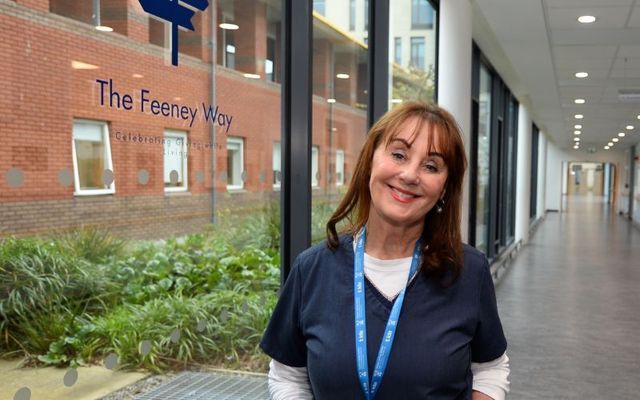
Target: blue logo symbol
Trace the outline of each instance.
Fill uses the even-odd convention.
[[[209,0],[139,0],[140,4],[146,12],[161,19],[171,23],[171,37],[172,65],[178,66],[178,26],[195,32],[195,28],[190,20],[196,12],[192,8],[203,11],[209,6]],[[180,3],[184,3],[188,6],[184,6]]]

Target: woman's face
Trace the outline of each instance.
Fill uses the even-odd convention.
[[[443,196],[448,174],[447,168],[442,157],[438,152],[438,132],[430,133],[428,124],[424,123],[419,132],[414,133],[419,122],[419,117],[411,117],[400,126],[398,134],[386,145],[382,142],[374,152],[369,187],[371,195],[371,207],[368,220],[379,219],[375,222],[382,222],[397,226],[409,226],[422,223],[426,214],[431,210],[439,199]],[[432,146],[429,140],[435,140]]]

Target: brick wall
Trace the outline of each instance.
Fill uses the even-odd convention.
[[[117,30],[113,33],[98,32],[89,24],[59,15],[67,5],[82,13],[79,2],[20,0],[0,3],[0,45],[4,59],[0,66],[0,139],[0,236],[36,234],[83,225],[101,225],[131,237],[153,238],[196,231],[212,219],[212,190],[216,192],[216,207],[251,209],[273,197],[272,178],[272,142],[280,140],[280,85],[262,80],[247,80],[240,72],[218,67],[216,71],[215,96],[211,95],[210,65],[206,64],[208,43],[201,40],[189,53],[196,57],[180,54],[180,68],[175,68],[167,62],[165,49],[148,43],[152,32],[148,20],[134,0],[103,0],[104,16]],[[58,176],[62,170],[73,171],[72,148],[73,119],[104,121],[108,124],[116,193],[111,195],[75,196],[73,187],[60,184]],[[314,103],[313,142],[320,146],[320,171],[326,171],[336,154],[328,152],[330,127],[326,121],[333,117],[333,148],[345,149],[347,177],[351,172],[366,129],[366,113],[336,104],[330,110],[325,100],[315,99]],[[198,118],[190,128],[189,122],[133,111],[100,106],[100,88],[95,79],[112,80],[116,91],[132,95],[135,106],[139,106],[141,88],[149,90],[149,98],[198,108],[202,118],[202,103],[218,105],[220,111],[233,117],[231,128],[213,127]],[[130,135],[162,139],[165,129],[184,130],[193,143],[211,144],[211,134],[215,134],[215,166],[211,148],[194,146],[188,149],[188,194],[165,194],[163,178],[163,145],[121,139]],[[247,179],[243,192],[228,193],[222,175],[227,170],[226,136],[244,137]],[[24,172],[24,183],[19,187],[10,187],[4,175],[12,167]],[[210,13],[202,13],[196,23],[198,35],[208,34]],[[149,171],[149,181],[143,185],[137,181],[140,168]],[[263,58],[267,48],[256,47],[251,51]],[[80,62],[87,69],[72,68],[72,62]],[[249,16],[257,20],[264,17],[255,13]],[[320,185],[326,187],[327,181],[323,175]],[[265,42],[255,31],[256,41]]]

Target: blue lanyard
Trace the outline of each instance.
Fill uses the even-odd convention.
[[[392,308],[379,349],[371,381],[369,383],[367,343],[365,301],[364,284],[364,251],[366,236],[366,227],[364,227],[357,240],[354,264],[354,295],[355,317],[355,340],[358,376],[363,391],[367,400],[372,400],[377,392],[386,368],[404,298],[406,287],[400,292]],[[420,239],[415,245],[408,281],[416,273],[420,259]]]

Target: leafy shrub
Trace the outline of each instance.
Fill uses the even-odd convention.
[[[125,260],[118,261],[113,267],[114,278],[122,288],[123,301],[135,304],[139,304],[159,296],[176,295],[196,296],[214,291],[231,289],[240,283],[244,283],[248,291],[276,291],[279,284],[279,254],[272,251],[266,251],[250,247],[238,251],[232,246],[217,239],[206,244],[200,243],[196,235],[190,235],[183,241],[169,240],[164,246],[150,245],[140,248],[131,256]],[[195,240],[200,244],[194,246]]]
[[[126,242],[105,230],[94,227],[83,227],[72,231],[54,236],[54,241],[60,252],[74,258],[80,258],[93,263],[102,263],[112,258],[118,258],[122,256],[126,249]]]
[[[126,368],[142,367],[156,371],[178,364],[189,363],[203,363],[212,364],[230,363],[235,366],[239,361],[256,360],[262,369],[266,368],[265,359],[258,348],[260,338],[275,304],[277,295],[274,291],[263,294],[248,293],[245,287],[238,286],[235,290],[224,290],[196,297],[170,296],[153,299],[141,305],[126,304],[116,308],[108,314],[94,318],[74,335],[64,337],[52,345],[48,354],[39,359],[52,364],[66,363],[71,361],[80,363],[94,355],[98,348],[103,355],[112,351],[119,355],[120,365]],[[152,350],[143,356],[140,347],[143,340],[151,340]],[[171,341],[171,334],[176,328],[180,331],[180,337],[176,344]]]
[[[22,349],[25,353],[46,351],[51,340],[60,336],[64,329],[76,316],[89,312],[99,314],[115,302],[116,287],[109,277],[105,267],[93,264],[81,259],[76,259],[60,252],[59,248],[55,243],[34,239],[22,239],[10,238],[0,241],[0,331],[4,340],[1,345],[11,350]]]
[[[125,367],[144,367],[155,370],[171,367],[178,363],[202,363],[242,367],[265,368],[267,359],[256,347],[275,303],[280,280],[279,253],[276,247],[258,247],[268,242],[273,246],[279,239],[267,239],[266,232],[250,239],[251,226],[255,232],[273,230],[280,217],[270,208],[224,231],[220,228],[162,242],[143,242],[125,246],[123,241],[103,232],[87,229],[46,239],[4,239],[0,244],[0,356],[21,354],[38,357],[41,362],[54,365],[76,365],[93,362],[115,350]],[[151,340],[154,348],[148,355],[141,355],[139,349],[141,340]],[[174,329],[181,329],[181,338],[175,345],[168,337]],[[261,220],[265,225],[255,229]]]

